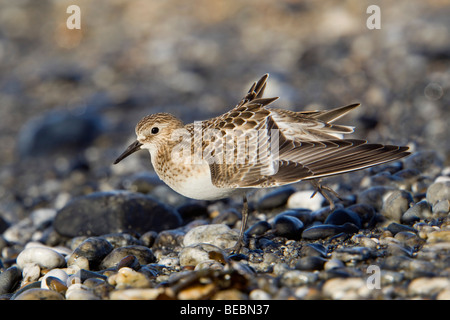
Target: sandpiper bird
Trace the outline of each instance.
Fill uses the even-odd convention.
[[[214,200],[221,199],[240,193],[243,197],[243,207],[241,227],[237,243],[232,252],[239,252],[244,242],[244,236],[248,215],[247,192],[252,189],[274,187],[293,183],[303,180],[311,181],[317,192],[321,193],[333,207],[333,201],[328,192],[338,196],[333,190],[320,185],[320,178],[362,169],[409,156],[408,147],[367,143],[365,140],[343,139],[341,135],[353,132],[353,127],[333,123],[360,104],[354,104],[326,111],[307,111],[297,112],[275,108],[270,105],[279,98],[262,98],[268,78],[267,73],[258,81],[253,84],[247,94],[231,111],[211,119],[185,125],[173,115],[166,113],[158,113],[147,116],[138,122],[136,129],[137,140],[128,147],[117,159],[114,165],[140,149],[149,149],[153,167],[160,178],[175,191],[187,197],[200,200]]]

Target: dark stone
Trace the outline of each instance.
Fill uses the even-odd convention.
[[[12,291],[19,282],[22,277],[22,274],[19,268],[15,266],[12,266],[0,274],[0,294],[4,294],[12,292]]]
[[[293,239],[295,240],[300,239],[301,235],[304,225],[302,221],[292,216],[286,215],[278,215],[274,220],[273,224],[274,234],[278,236],[285,237],[289,239]]]
[[[285,215],[291,216],[296,218],[302,221],[304,225],[307,225],[311,223],[312,219],[312,211],[309,209],[301,208],[299,209],[290,209],[282,212],[278,214],[278,216]]]
[[[242,216],[240,212],[233,208],[228,209],[222,212],[216,217],[212,220],[212,224],[225,224],[231,227],[232,226],[237,222],[241,220]]]
[[[392,223],[388,225],[387,230],[391,232],[394,236],[395,235],[399,232],[403,232],[405,231],[417,233],[417,230],[409,226],[404,225],[397,223]]]
[[[263,196],[257,203],[256,208],[258,211],[262,211],[274,209],[282,206],[286,204],[288,199],[292,194],[296,192],[295,188],[289,186],[285,187],[279,188]]]
[[[108,234],[98,237],[106,240],[115,248],[132,245],[142,245],[141,241],[135,237],[129,234],[125,233],[111,233],[113,234]]]
[[[333,211],[327,218],[324,223],[325,224],[343,225],[344,224],[348,222],[353,224],[360,228],[361,226],[361,221],[358,215],[354,212],[350,210],[346,209],[340,209]]]
[[[151,249],[143,246],[139,246],[135,245],[136,246],[128,246],[115,249],[104,258],[100,265],[100,269],[104,269],[116,267],[120,263],[122,259],[128,256],[133,256],[136,258],[140,265],[144,265],[155,262],[156,259]]]
[[[322,245],[318,243],[310,243],[308,244],[307,244],[301,248],[300,253],[304,256],[315,256],[326,257],[327,255],[327,249]]]
[[[295,269],[299,270],[308,271],[318,270],[322,270],[327,259],[317,256],[306,256],[308,257],[303,257],[297,260],[296,264],[295,265]]]
[[[133,232],[144,233],[151,230],[158,231],[176,228],[181,225],[181,219],[177,211],[149,196],[137,193],[133,193],[125,191],[115,191],[111,192],[99,192],[78,198],[73,200],[60,210],[57,214],[54,221],[54,229],[60,234],[68,237],[72,237],[84,235],[91,236],[122,232]]]
[[[82,150],[89,146],[99,135],[103,131],[103,126],[101,117],[93,113],[84,113],[79,115],[72,112],[64,111],[52,111],[31,120],[24,125],[19,134],[17,146],[19,153],[22,157],[32,157],[44,155],[47,156],[53,153],[57,154],[72,153]]]
[[[113,246],[106,240],[99,237],[90,237],[82,242],[74,251],[68,260],[68,265],[72,264],[73,260],[81,256],[86,258],[89,262],[90,269],[96,268],[101,261],[113,250]]]
[[[323,224],[322,225],[318,225],[314,226],[308,228],[303,231],[302,236],[303,239],[312,240],[323,239],[334,236],[338,234],[343,232],[343,228],[342,226]]]
[[[266,233],[267,231],[271,229],[271,225],[266,221],[260,221],[254,224],[249,228],[247,230],[245,233],[247,237],[255,237],[260,236]]]
[[[186,203],[176,208],[182,219],[184,224],[200,218],[207,218],[209,215],[208,211],[206,206],[200,203]]]
[[[375,211],[375,209],[371,206],[367,204],[358,204],[360,203],[349,206],[346,209],[356,213],[358,216],[361,222],[361,227],[364,228],[370,228],[376,225],[376,223],[382,220],[382,216]]]

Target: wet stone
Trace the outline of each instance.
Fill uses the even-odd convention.
[[[308,209],[300,208],[302,209],[291,209],[281,212],[276,216],[280,216],[285,215],[294,217],[298,219],[305,225],[307,225],[311,223],[312,219],[312,210]]]
[[[358,215],[354,212],[350,210],[346,209],[340,209],[333,211],[327,218],[323,224],[342,225],[348,222],[353,224],[360,228],[361,226],[361,221]]]
[[[278,236],[285,237],[289,239],[300,239],[302,231],[304,227],[303,222],[295,217],[287,215],[278,215],[273,222],[273,226],[274,234]]]
[[[342,226],[330,225],[323,224],[321,225],[313,226],[308,228],[303,231],[302,236],[303,239],[312,240],[322,239],[334,236],[339,234],[343,232],[343,230]]]

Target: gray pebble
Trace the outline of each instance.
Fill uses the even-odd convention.
[[[386,194],[395,190],[397,190],[396,189],[392,187],[382,186],[376,186],[368,189],[358,194],[358,203],[361,203],[366,204],[372,207],[377,211],[381,211],[381,210],[383,206],[383,199]]]
[[[442,169],[443,161],[440,155],[435,151],[417,151],[405,159],[404,163],[406,168],[418,170],[420,172],[425,175],[436,176]]]
[[[22,277],[22,274],[20,270],[16,266],[12,266],[0,274],[0,294],[3,294],[10,293],[13,289],[18,283]]]
[[[418,202],[411,207],[402,215],[401,220],[403,222],[409,224],[413,224],[413,223],[422,219],[427,219],[431,217],[431,207],[428,202],[429,201],[423,200]]]
[[[439,217],[443,217],[447,216],[450,210],[450,200],[440,200],[432,207],[433,216]]]
[[[383,215],[387,218],[394,221],[399,222],[404,214],[410,207],[410,206],[414,201],[411,194],[404,190],[396,190],[391,193],[383,203],[382,210]]]
[[[442,200],[450,200],[450,181],[442,181],[440,182],[436,182],[430,185],[427,190],[426,197],[428,202],[433,206],[439,201]]]

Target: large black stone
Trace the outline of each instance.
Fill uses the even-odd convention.
[[[162,230],[177,228],[181,225],[182,220],[177,211],[170,207],[149,196],[141,194],[124,191],[114,191],[110,192],[99,192],[78,198],[74,199],[59,211],[54,221],[54,228],[59,234],[70,237],[81,236],[81,235],[94,236],[118,232],[131,232],[144,233],[152,230],[158,232]]]

